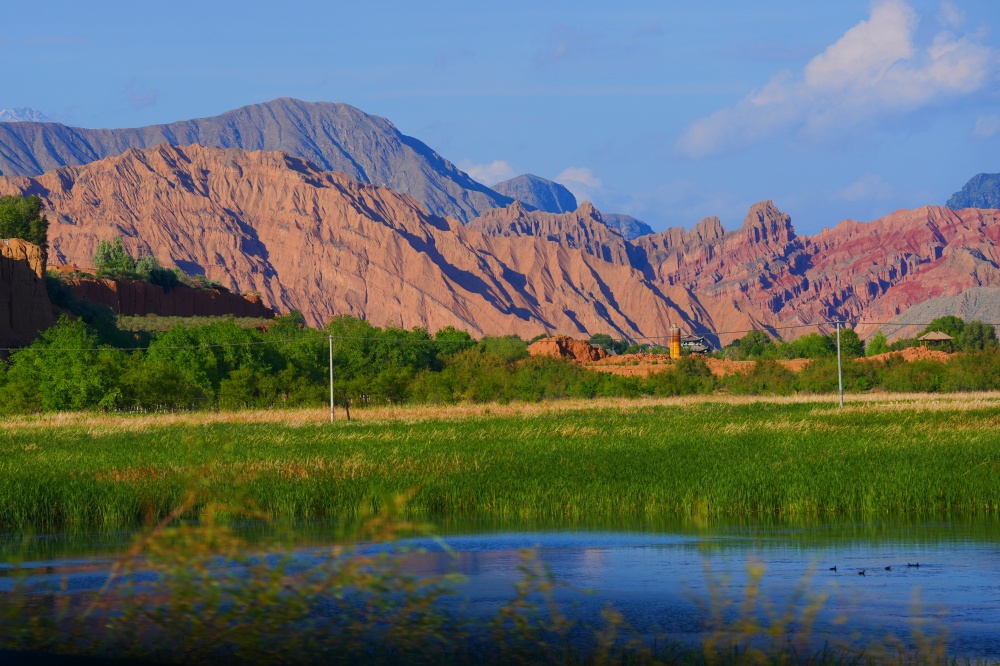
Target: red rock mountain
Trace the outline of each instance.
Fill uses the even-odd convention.
[[[409,196],[355,181],[281,153],[164,145],[143,151],[134,150],[87,165],[57,169],[41,176],[0,179],[0,193],[38,194],[50,212],[50,255],[55,262],[87,264],[99,242],[120,234],[133,254],[153,254],[166,264],[205,274],[235,291],[259,293],[265,304],[280,311],[299,309],[311,324],[321,325],[337,313],[364,317],[378,325],[425,326],[432,330],[451,325],[482,334],[515,333],[529,337],[543,332],[577,334],[600,331],[630,337],[664,335],[671,322],[709,334],[718,327],[717,317],[751,326],[753,319],[680,287],[649,281],[622,256],[591,251],[599,245],[572,247],[563,239],[527,234],[491,235],[452,220],[429,215]],[[586,232],[622,249],[622,238],[596,222]],[[586,208],[573,215],[586,217]]]
[[[531,211],[517,204],[488,211],[465,227],[455,220],[428,215],[414,199],[386,188],[363,184],[282,153],[164,145],[142,151],[133,150],[83,166],[61,168],[37,177],[0,178],[0,194],[37,194],[49,210],[51,258],[63,262],[87,264],[99,241],[121,234],[134,254],[153,254],[166,264],[205,274],[236,291],[260,293],[264,304],[281,311],[299,309],[311,324],[320,325],[336,314],[360,315],[379,325],[441,327],[451,325],[479,334],[606,333],[634,339],[665,336],[670,323],[677,322],[690,332],[714,334],[724,343],[750,328],[781,328],[786,337],[824,327],[830,319],[889,321],[917,302],[956,294],[971,286],[1000,286],[1000,211],[929,209],[898,212],[871,223],[848,221],[813,237],[796,236],[789,218],[768,201],[753,205],[740,229],[726,232],[717,218],[706,218],[691,230],[673,229],[629,241],[604,224],[600,214],[586,201],[574,212],[555,214]]]

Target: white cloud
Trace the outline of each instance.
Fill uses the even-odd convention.
[[[567,167],[554,180],[563,185],[572,192],[579,202],[586,201],[594,201],[595,196],[603,190],[603,183],[589,168],[581,167]]]
[[[941,31],[927,44],[919,48],[914,44],[919,17],[905,0],[879,0],[873,6],[870,17],[848,30],[841,38],[809,62],[799,77],[788,71],[777,74],[763,88],[753,91],[733,107],[723,109],[692,124],[677,141],[676,150],[687,157],[701,158],[726,152],[756,142],[780,131],[791,131],[805,138],[830,137],[870,123],[982,90],[998,70],[999,59],[997,51],[978,42],[974,35],[958,36],[948,30]]]
[[[515,172],[510,163],[504,160],[496,160],[487,164],[476,164],[469,161],[463,161],[458,164],[459,168],[464,171],[475,180],[481,183],[491,186],[514,176]]]
[[[884,200],[893,196],[895,189],[891,184],[879,175],[867,173],[849,185],[835,193],[835,198],[852,202],[858,202],[880,200]]]
[[[988,139],[1000,133],[1000,115],[994,114],[977,117],[972,132],[972,136],[977,139]]]
[[[945,26],[951,28],[958,28],[965,24],[966,18],[965,14],[955,3],[948,0],[944,0],[940,6],[940,11],[938,17],[939,21]]]

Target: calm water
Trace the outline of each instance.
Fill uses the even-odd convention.
[[[900,523],[871,524],[846,521],[822,525],[746,524],[703,526],[680,524],[624,530],[469,524],[445,525],[441,541],[427,539],[407,540],[406,545],[423,551],[409,556],[408,569],[417,574],[459,572],[467,578],[453,604],[467,613],[489,615],[513,595],[513,583],[519,579],[520,549],[533,548],[559,581],[566,584],[557,594],[568,614],[586,624],[600,626],[600,611],[610,603],[642,636],[693,641],[704,633],[711,586],[728,599],[742,600],[748,581],[748,564],[763,565],[762,596],[782,609],[804,582],[811,594],[828,594],[815,633],[863,643],[891,634],[907,640],[915,620],[928,621],[933,629],[946,625],[952,654],[1000,658],[1000,532],[995,518],[968,522]],[[128,533],[107,535],[7,537],[0,546],[8,562],[0,571],[0,589],[10,585],[15,570],[28,571],[34,578],[68,581],[72,590],[102,585],[111,554],[128,544]],[[315,525],[304,531],[311,545],[303,545],[298,553],[305,562],[323,551],[315,546],[326,528]]]

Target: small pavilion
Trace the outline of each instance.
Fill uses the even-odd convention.
[[[954,339],[950,336],[940,331],[931,331],[920,337],[918,339],[922,346],[927,347],[929,342],[935,345],[940,345],[944,343],[951,343]]]

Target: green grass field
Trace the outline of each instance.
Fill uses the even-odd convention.
[[[925,516],[982,514],[1000,508],[1000,397],[955,396],[933,402],[853,403],[841,412],[829,402],[656,400],[359,411],[352,422],[327,423],[319,411],[117,417],[81,413],[0,421],[0,528],[13,529],[121,528],[147,523],[167,514],[191,491],[201,504],[214,500],[259,508],[274,518],[342,519],[399,493],[412,492],[407,509],[418,516],[546,520],[649,520],[663,515],[716,516],[792,515]]]

